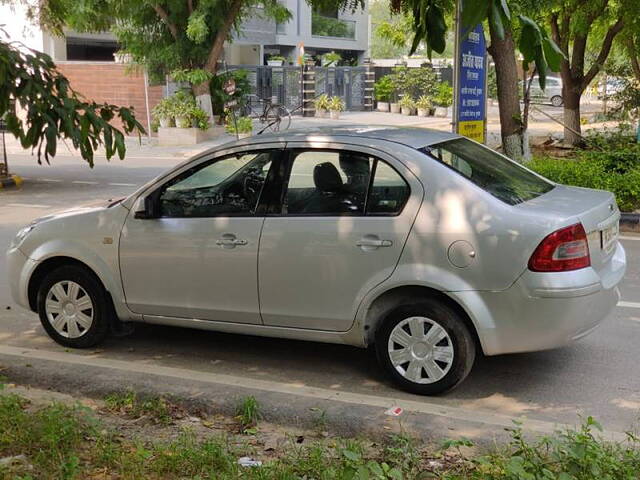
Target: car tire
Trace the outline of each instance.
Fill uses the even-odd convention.
[[[562,97],[558,95],[556,95],[551,98],[551,103],[554,107],[558,107],[562,106],[564,102]]]
[[[436,299],[425,299],[418,302],[399,306],[388,313],[376,333],[375,344],[376,353],[379,363],[395,383],[405,391],[422,395],[436,395],[452,389],[465,379],[471,370],[475,359],[476,351],[474,339],[460,314],[443,302]]]
[[[57,268],[45,276],[38,290],[37,301],[37,310],[43,327],[52,339],[61,345],[73,348],[87,348],[95,346],[104,340],[109,331],[110,318],[112,314],[106,291],[97,278],[85,268],[73,265],[68,265]]]

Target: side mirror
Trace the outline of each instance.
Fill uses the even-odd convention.
[[[134,205],[134,218],[139,219],[151,219],[159,217],[159,211],[157,202],[154,194],[147,195],[149,196],[139,198]]]

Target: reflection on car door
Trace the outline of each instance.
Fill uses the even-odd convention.
[[[356,309],[364,294],[391,275],[396,265],[422,199],[422,186],[412,174],[399,164],[381,160],[380,152],[364,148],[360,151],[343,150],[339,145],[313,146],[288,144],[290,171],[280,216],[266,216],[259,251],[259,279],[261,314],[265,325],[336,331],[346,331],[352,325]]]
[[[269,170],[280,156],[279,150],[269,149],[234,153],[202,163],[179,174],[167,182],[155,192],[160,203],[161,217],[156,219],[137,219],[131,214],[127,219],[122,232],[120,244],[120,258],[122,277],[127,302],[132,311],[148,315],[190,318],[260,324],[256,269],[259,238],[264,217],[256,212]]]

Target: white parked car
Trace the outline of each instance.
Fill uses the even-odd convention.
[[[530,95],[532,99],[544,102],[550,102],[553,106],[558,107],[562,106],[564,102],[562,90],[562,79],[558,77],[553,77],[547,76],[544,90],[541,89],[539,83],[539,78],[536,74],[533,78],[530,89]],[[520,90],[522,93],[522,82],[520,82]]]
[[[556,185],[488,148],[454,134],[429,130],[365,126],[285,132],[242,140],[202,153],[140,188],[127,198],[97,207],[76,209],[41,218],[19,231],[8,252],[9,277],[16,302],[38,313],[46,332],[61,345],[83,348],[95,345],[122,322],[142,322],[228,332],[374,347],[383,368],[403,389],[430,395],[453,388],[470,373],[477,350],[489,355],[540,350],[563,346],[592,332],[616,305],[619,297],[617,287],[625,271],[625,253],[618,240],[619,212],[611,192]]]

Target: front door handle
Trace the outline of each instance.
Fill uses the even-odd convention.
[[[236,246],[240,246],[247,245],[249,241],[242,239],[238,239],[235,235],[231,234],[224,234],[221,238],[216,241],[216,245],[221,246],[224,248],[235,248]]]
[[[356,242],[356,245],[364,249],[368,249],[384,247],[390,247],[394,244],[391,240],[387,240],[381,239],[376,236],[366,236]]]

